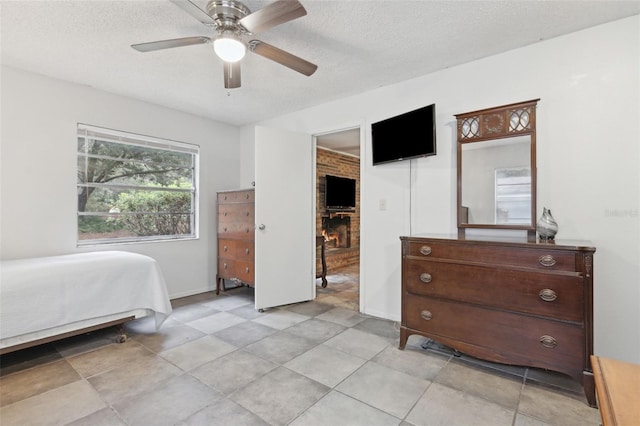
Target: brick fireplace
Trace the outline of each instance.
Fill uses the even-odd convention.
[[[349,216],[345,215],[336,215],[334,216],[326,216],[322,218],[322,235],[325,239],[325,246],[327,249],[336,248],[351,248],[351,227],[350,225],[351,221]]]

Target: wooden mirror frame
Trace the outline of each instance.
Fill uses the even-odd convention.
[[[457,220],[459,237],[464,237],[466,229],[472,228],[489,229],[525,230],[529,240],[535,240],[536,234],[536,106],[539,99],[527,101],[459,114],[455,115],[457,122]],[[462,148],[464,144],[501,139],[530,135],[531,200],[531,222],[524,224],[514,224],[468,223],[468,219],[464,221],[465,213],[462,202]]]

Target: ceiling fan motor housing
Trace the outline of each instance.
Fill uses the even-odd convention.
[[[207,14],[216,22],[218,30],[221,31],[230,30],[238,33],[251,34],[238,22],[243,18],[251,13],[250,9],[241,2],[232,0],[212,0],[207,4],[206,9]]]

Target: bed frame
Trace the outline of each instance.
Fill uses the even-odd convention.
[[[41,338],[27,342],[6,347],[0,349],[0,355],[2,355],[16,351],[36,346],[53,342],[67,338],[106,328],[118,326],[119,330],[115,340],[118,343],[124,343],[128,337],[124,331],[124,324],[136,318],[133,316],[128,316],[128,317],[103,323],[101,324],[78,329],[71,331],[47,337]]]
[[[157,329],[172,311],[165,283],[159,267],[154,259],[140,254],[118,251],[107,251],[27,259],[1,261],[2,281],[0,285],[0,320],[3,325],[0,329],[0,355],[86,333],[111,327],[119,327],[114,341],[121,343],[128,339],[123,329],[126,323],[134,319],[154,315]]]

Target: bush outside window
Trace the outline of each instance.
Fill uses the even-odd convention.
[[[196,218],[197,204],[197,192],[196,187],[199,146],[134,134],[82,124],[78,124],[77,143],[77,181],[78,245],[86,245],[197,238]]]

